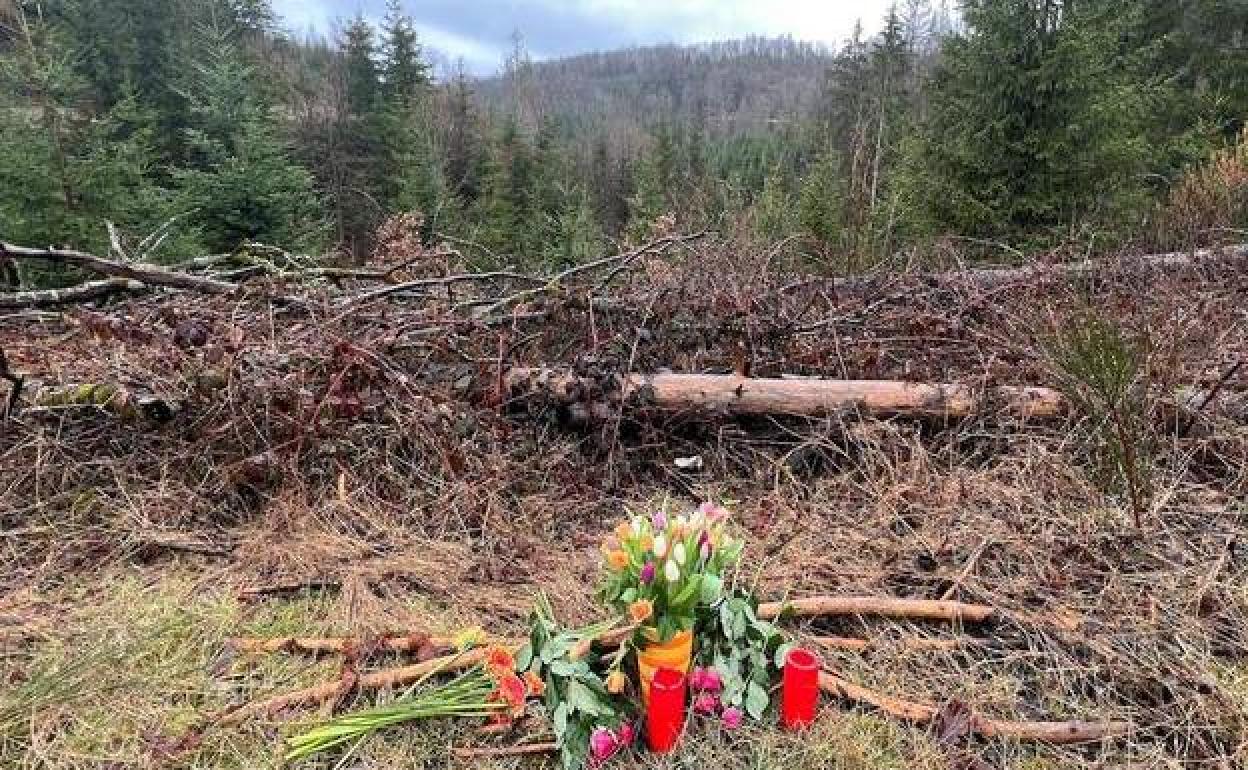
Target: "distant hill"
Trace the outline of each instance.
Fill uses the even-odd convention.
[[[823,75],[835,57],[827,46],[779,38],[754,38],[685,46],[673,45],[646,46],[538,62],[523,62],[501,75],[480,80],[474,86],[487,107],[509,110],[518,98],[524,108],[519,111],[539,118],[552,117],[572,130],[645,128],[661,119],[672,122],[703,123],[709,133],[735,134],[766,129],[808,114],[817,100]]]

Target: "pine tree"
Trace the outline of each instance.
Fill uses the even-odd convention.
[[[1106,221],[1132,202],[1114,194],[1138,189],[1141,147],[1132,137],[1139,107],[1106,56],[1114,50],[1108,9],[1056,0],[968,0],[964,7],[967,32],[947,42],[944,59],[936,75],[926,145],[929,181],[934,186],[926,195],[934,219],[943,230],[995,238],[1079,224],[1094,216]]]
[[[843,181],[840,173],[841,163],[834,150],[829,149],[820,155],[808,172],[802,186],[799,210],[800,225],[804,234],[810,238],[818,250],[826,257],[842,246],[844,193]]]
[[[192,63],[184,88],[192,106],[193,126],[188,132],[194,165],[176,172],[178,202],[198,231],[206,248],[215,251],[229,251],[250,239],[294,249],[317,250],[323,245],[324,229],[323,215],[311,174],[292,160],[266,104],[259,100],[253,74],[238,54],[229,31],[204,27],[200,33],[201,59]]]
[[[371,24],[360,14],[343,30],[344,81],[348,108],[353,115],[362,116],[372,114],[379,106],[381,91],[380,70],[377,63],[377,51],[376,34]]]
[[[386,17],[381,31],[383,64],[381,70],[384,97],[390,105],[412,105],[424,97],[431,84],[430,73],[411,17],[403,12],[399,0],[388,0]]]
[[[479,120],[472,102],[472,93],[467,76],[461,68],[452,82],[449,99],[449,124],[445,146],[445,175],[448,189],[466,206],[472,206],[482,193],[482,140]]]

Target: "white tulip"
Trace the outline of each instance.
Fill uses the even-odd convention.
[[[632,529],[635,535],[641,535],[644,523],[643,517],[639,516],[635,516],[631,522]]]
[[[665,576],[669,583],[674,583],[680,580],[680,570],[678,565],[673,560],[667,560],[665,567]]]
[[[661,559],[666,556],[668,544],[666,538],[663,534],[655,535],[653,551],[656,556]]]
[[[686,548],[684,543],[677,543],[674,547],[673,552],[673,556],[677,564],[683,567],[686,563],[687,557]]]

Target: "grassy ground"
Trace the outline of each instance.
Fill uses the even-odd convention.
[[[190,567],[167,567],[161,571],[123,570],[101,575],[99,581],[8,599],[8,617],[38,617],[23,645],[9,645],[0,661],[0,680],[10,684],[0,691],[0,766],[18,768],[118,768],[133,767],[246,768],[281,767],[281,740],[299,721],[247,725],[239,729],[208,729],[200,742],[178,747],[179,738],[203,724],[206,716],[258,696],[334,679],[337,662],[282,654],[242,660],[224,654],[227,636],[331,635],[360,620],[358,602],[334,592],[273,601],[240,602],[233,587]],[[798,737],[764,725],[728,735],[714,725],[694,724],[680,752],[668,758],[641,756],[618,762],[620,767],[796,769],[948,768],[950,761],[928,730],[904,726],[880,716],[828,704],[814,731]],[[439,767],[462,764],[491,768],[554,766],[543,760],[487,760],[465,763],[449,759],[451,747],[480,743],[468,724],[442,723],[421,728],[393,730],[368,742],[342,766],[362,768]],[[1096,748],[1075,752],[997,742],[988,750],[999,766],[1032,769],[1069,767],[1072,759],[1090,762],[1089,766],[1168,766],[1155,744],[1116,746],[1113,765],[1100,765]],[[397,608],[436,631],[451,632],[457,629],[426,597],[415,596]],[[1234,665],[1219,668],[1220,684],[1248,711],[1248,666]],[[1020,683],[998,675],[980,679],[970,694],[981,702],[1012,692]],[[302,766],[334,767],[337,756]]]

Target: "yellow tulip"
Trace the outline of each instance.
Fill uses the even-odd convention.
[[[626,675],[618,669],[611,672],[606,679],[606,686],[609,692],[617,695],[621,693],[626,689],[628,682]]]

